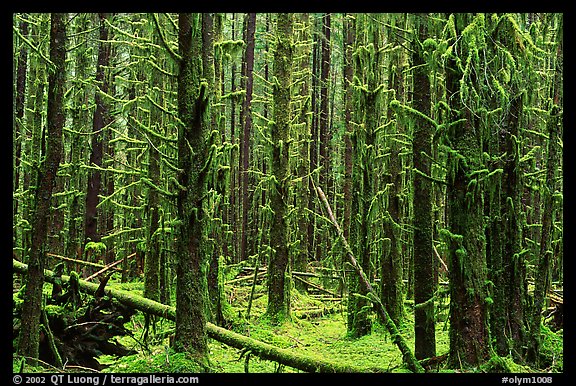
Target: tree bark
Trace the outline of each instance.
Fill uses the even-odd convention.
[[[108,93],[109,84],[106,75],[106,68],[109,66],[111,46],[108,40],[108,28],[106,21],[110,15],[106,13],[99,13],[100,27],[99,46],[96,76],[97,90],[95,94],[95,103],[96,107],[93,118],[92,137],[90,160],[90,165],[96,167],[96,169],[92,169],[90,173],[86,195],[85,230],[85,243],[90,241],[95,242],[99,242],[101,237],[98,231],[98,216],[97,218],[99,198],[102,183],[100,170],[97,169],[102,166],[103,154],[103,135],[102,131],[109,122],[108,109],[99,90],[104,93]]]
[[[290,99],[291,101],[292,63],[293,49],[292,45],[293,25],[293,14],[284,14],[278,14],[276,31],[277,37],[276,49],[274,55],[274,72],[276,79],[273,92],[273,117],[274,123],[272,127],[272,174],[274,178],[274,185],[270,193],[270,202],[274,217],[270,231],[271,246],[273,250],[270,257],[268,272],[268,303],[266,313],[273,323],[281,323],[281,321],[290,319],[290,293],[291,281],[289,275],[289,259],[287,229],[288,174],[289,134],[291,115]]]
[[[241,112],[243,130],[242,141],[241,167],[240,172],[241,179],[242,215],[242,230],[240,252],[240,261],[247,260],[248,254],[248,220],[249,198],[249,176],[250,148],[252,121],[252,115],[251,106],[253,90],[253,77],[254,59],[255,37],[256,13],[247,13],[246,34],[246,47],[243,66],[243,70],[246,94],[242,106],[242,114]]]
[[[454,368],[465,366],[477,366],[489,358],[491,343],[489,337],[486,280],[486,260],[483,203],[483,192],[474,177],[473,172],[482,169],[482,151],[480,130],[473,112],[463,104],[460,97],[460,81],[463,77],[462,68],[457,65],[455,57],[449,60],[446,70],[446,81],[447,99],[451,101],[449,122],[455,122],[450,139],[453,152],[448,159],[448,192],[447,203],[450,234],[448,234],[450,279],[450,366]],[[471,21],[471,16],[467,14],[449,15],[454,18],[454,22],[458,35]],[[464,43],[458,49],[456,55],[464,58],[468,53]]]
[[[434,281],[435,263],[433,251],[432,200],[432,183],[426,176],[431,176],[432,138],[433,130],[430,122],[423,119],[417,119],[415,123],[413,145],[413,166],[418,172],[414,174],[414,194],[413,198],[414,218],[414,310],[415,354],[418,360],[436,356],[434,299],[435,289]],[[417,15],[416,19],[418,35],[415,39],[413,59],[414,73],[414,83],[413,104],[415,109],[427,116],[431,113],[430,86],[424,51],[420,46],[427,37],[427,20],[419,20],[422,15]]]
[[[206,157],[208,149],[206,135],[206,113],[208,101],[206,85],[200,82],[202,45],[201,14],[179,14],[179,52],[181,56],[178,77],[178,109],[179,117],[182,122],[178,129],[178,165],[180,169],[179,182],[181,187],[177,196],[177,213],[179,222],[177,232],[176,251],[178,256],[176,278],[176,329],[174,347],[177,352],[189,352],[202,365],[207,366],[208,356],[205,327],[205,295],[207,291],[205,282],[204,259],[201,244],[204,232],[202,206],[205,194]]]
[[[46,157],[41,166],[38,177],[38,189],[36,190],[35,205],[32,215],[32,238],[22,312],[21,327],[18,344],[18,354],[32,358],[38,358],[39,353],[40,323],[42,300],[42,290],[44,282],[45,248],[49,225],[48,223],[53,189],[63,150],[62,137],[62,130],[65,120],[63,102],[65,78],[66,40],[66,30],[67,14],[55,13],[51,15],[50,44],[50,59],[54,66],[49,70],[47,120],[47,139],[48,143]]]
[[[542,227],[535,286],[534,291],[534,298],[530,328],[531,339],[528,346],[527,359],[537,367],[539,366],[542,311],[551,280],[551,262],[553,252],[550,248],[556,211],[554,195],[556,190],[556,169],[560,158],[558,140],[559,142],[562,114],[560,98],[562,87],[561,83],[563,46],[563,18],[561,18],[558,33],[557,31],[555,74],[551,92],[549,115],[547,122],[548,138],[546,168],[546,178],[543,197],[544,205],[542,219]]]

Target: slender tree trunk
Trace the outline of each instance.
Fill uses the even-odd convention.
[[[98,209],[99,197],[102,183],[100,170],[97,169],[102,167],[103,153],[102,132],[109,121],[108,113],[108,109],[98,89],[95,94],[95,101],[96,107],[93,118],[92,137],[90,160],[90,165],[96,167],[96,169],[91,169],[88,184],[86,196],[85,229],[85,243],[90,241],[95,242],[102,240],[98,230]],[[110,44],[108,40],[108,27],[105,21],[109,18],[109,14],[99,13],[100,25],[100,39],[97,64],[96,79],[97,86],[103,93],[108,93],[109,84],[106,75],[106,69],[109,65],[110,57]]]
[[[343,23],[344,33],[344,55],[345,53],[344,68],[345,112],[345,122],[346,128],[344,158],[344,185],[343,189],[344,201],[343,233],[345,238],[349,240],[352,214],[351,210],[352,194],[352,142],[351,137],[353,133],[353,124],[352,120],[353,106],[353,77],[354,73],[353,60],[355,17],[353,14],[345,14]]]
[[[310,107],[309,100],[311,79],[309,69],[310,50],[308,42],[310,38],[310,22],[308,13],[300,14],[301,30],[298,34],[299,46],[298,54],[301,58],[298,63],[299,71],[301,77],[299,94],[300,106],[296,113],[297,129],[295,135],[297,139],[297,150],[300,157],[294,160],[294,167],[298,182],[294,183],[296,218],[294,222],[296,230],[295,235],[297,246],[294,250],[293,259],[293,269],[297,271],[306,271],[308,259],[308,226],[310,219],[307,212],[307,208],[310,197],[308,176],[309,172],[309,157],[310,121],[309,117]],[[294,286],[300,291],[306,291],[306,284],[297,280]]]
[[[395,129],[396,133],[387,133],[387,137],[391,138],[388,142],[389,155],[388,164],[384,173],[384,181],[388,189],[388,204],[386,208],[387,214],[383,228],[385,238],[389,240],[389,246],[380,257],[380,274],[381,278],[380,295],[382,301],[396,325],[401,326],[404,318],[403,264],[401,244],[402,238],[402,225],[400,198],[402,183],[401,163],[400,154],[401,150],[398,140],[391,135],[398,134],[401,129],[401,125],[397,120],[397,124],[389,127]],[[403,79],[401,69],[402,52],[397,50],[391,55],[389,69],[389,88],[394,89],[397,96],[403,95]],[[398,39],[392,31],[391,40],[397,43]],[[391,121],[393,110],[389,109],[388,114]],[[392,16],[391,23],[396,23],[396,16]],[[414,85],[419,82],[414,78]]]
[[[328,192],[332,191],[330,184],[330,148],[329,125],[329,88],[331,57],[331,16],[329,12],[322,15],[322,29],[320,51],[320,65],[319,92],[320,104],[318,114],[318,167],[320,167],[318,182],[320,186],[325,188]],[[330,248],[327,233],[327,228],[324,224],[316,228],[316,258],[321,260]]]
[[[38,177],[38,187],[35,199],[36,204],[32,214],[32,242],[28,264],[28,271],[22,309],[21,326],[18,344],[18,354],[31,358],[38,358],[39,352],[40,328],[40,321],[42,302],[42,291],[44,282],[45,246],[49,226],[48,222],[52,196],[52,192],[63,151],[62,134],[65,118],[63,110],[63,103],[65,76],[66,42],[66,32],[67,14],[56,14],[51,14],[50,43],[50,59],[53,65],[49,72],[48,86],[47,129],[47,139],[48,143],[46,157],[42,163]]]
[[[25,134],[24,117],[26,90],[26,75],[28,64],[28,47],[21,41],[18,54],[18,58],[16,66],[16,82],[14,106],[15,117],[13,131],[13,141],[14,145],[13,154],[13,192],[21,193],[20,177],[21,167],[22,145],[26,136]],[[19,24],[19,32],[24,38],[28,38],[28,22],[22,20]],[[16,219],[19,212],[18,204],[21,200],[13,200],[13,218]],[[16,237],[14,245],[21,244],[22,231],[17,231],[14,236]],[[26,17],[26,13],[22,16]]]
[[[231,198],[230,196],[231,216],[231,226],[233,230],[232,235],[233,252],[234,262],[241,262],[240,249],[241,239],[239,243],[238,236],[241,232],[238,228],[238,206],[239,194],[238,194],[240,182],[238,174],[236,172],[236,167],[237,163],[236,159],[238,152],[234,147],[231,151],[230,162],[231,168],[230,177],[231,179],[230,184]],[[235,132],[236,122],[236,97],[232,97],[230,104],[230,140],[233,145],[238,143]],[[231,74],[230,78],[231,86],[230,90],[233,94],[236,90],[236,62],[233,62],[231,68]],[[236,36],[237,14],[233,12],[232,17],[232,27],[231,25],[232,40],[235,40]]]
[[[160,301],[160,235],[158,234],[160,215],[159,217],[160,199],[158,191],[152,187],[147,188],[147,200],[145,208],[145,216],[147,220],[146,248],[144,260],[144,297],[157,301]],[[152,143],[148,145],[148,177],[151,183],[155,186],[161,186],[160,155],[158,149],[159,143]],[[162,115],[155,106],[150,103],[150,129],[159,134],[162,126]],[[159,73],[155,71],[150,75],[151,89],[151,93],[158,99],[159,95],[155,89],[162,89],[162,85]]]
[[[315,43],[312,49],[312,73],[311,106],[312,113],[311,124],[311,137],[309,150],[310,164],[309,191],[313,192],[317,183],[319,178],[317,169],[319,165],[318,151],[319,145],[319,127],[318,80],[320,76],[320,68],[319,61],[321,40],[321,36],[318,32],[317,21],[313,22],[313,38]],[[308,225],[308,256],[314,260],[320,258],[317,254],[316,246],[318,242],[316,218],[313,218]],[[314,195],[310,195],[308,208],[310,212],[315,213],[315,199]]]
[[[218,108],[214,107],[219,103],[220,97],[220,83],[216,81],[219,77],[217,74],[220,67],[216,68],[216,61],[214,57],[214,48],[215,34],[220,40],[220,25],[219,16],[209,13],[202,13],[202,56],[203,78],[207,80],[210,103],[210,127],[215,131],[218,127]],[[222,230],[221,223],[216,223],[211,229],[212,248],[209,256],[210,260],[208,264],[207,280],[208,290],[208,300],[206,310],[207,316],[207,320],[221,326],[224,324],[224,316],[222,313],[222,287],[219,279],[220,273],[220,265],[219,260],[222,249],[221,245],[223,241],[221,236]],[[219,169],[214,171],[211,186],[218,194],[223,194],[224,190],[222,186],[224,179]],[[220,146],[220,135],[211,136],[212,142],[210,146]],[[217,211],[221,210],[222,206],[218,205]],[[215,31],[218,24],[219,31]]]
[[[82,197],[85,186],[80,167],[83,157],[83,137],[77,133],[84,132],[89,121],[89,111],[82,106],[86,103],[88,92],[85,87],[75,85],[73,89],[75,97],[72,103],[71,114],[72,126],[75,130],[69,134],[70,148],[69,152],[70,176],[68,187],[72,192],[69,197],[68,208],[68,234],[65,240],[64,255],[71,258],[81,259],[82,254],[83,224],[84,217],[78,215],[82,210]],[[90,61],[88,54],[88,39],[80,43],[76,41],[70,42],[77,47],[74,52],[74,76],[78,79],[86,79]],[[87,15],[79,15],[76,20],[77,24],[74,31],[78,35],[90,28],[92,18]],[[73,267],[69,265],[69,271]]]
[[[358,18],[356,24],[356,35],[355,74],[362,87],[357,89],[357,95],[359,106],[359,117],[362,123],[357,125],[353,138],[353,190],[354,190],[352,211],[355,217],[351,232],[354,254],[358,256],[359,262],[367,277],[371,278],[373,274],[371,259],[371,245],[375,235],[374,218],[372,206],[375,193],[375,177],[373,171],[376,158],[376,132],[378,120],[378,104],[380,85],[380,61],[378,29],[364,31],[366,19]],[[349,284],[348,323],[347,330],[351,336],[358,337],[369,334],[371,330],[371,323],[369,303],[366,298],[367,290],[358,277],[351,277]]]
[[[542,311],[545,303],[546,295],[550,286],[552,252],[551,245],[551,240],[555,218],[556,207],[554,197],[556,190],[556,169],[560,159],[559,148],[560,129],[562,124],[561,95],[561,84],[563,45],[563,19],[561,15],[556,40],[556,56],[554,81],[551,90],[552,97],[550,101],[549,116],[547,122],[548,138],[546,168],[546,179],[543,191],[543,199],[544,203],[542,219],[542,227],[538,262],[534,292],[534,298],[530,331],[531,337],[528,348],[527,355],[528,361],[538,367],[540,358],[541,334],[540,328],[542,319]]]
[[[241,253],[240,261],[248,260],[248,220],[249,198],[249,191],[248,187],[249,183],[250,144],[251,138],[252,116],[251,107],[253,88],[254,53],[255,39],[256,13],[247,13],[246,34],[246,47],[243,68],[246,94],[242,106],[242,123],[243,127],[242,146],[241,163],[240,174],[242,182],[241,186],[242,190],[241,194],[242,200],[242,220]]]

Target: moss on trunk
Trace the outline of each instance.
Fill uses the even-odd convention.
[[[62,137],[62,129],[64,125],[63,100],[64,95],[66,47],[66,26],[67,14],[55,13],[51,15],[50,42],[50,57],[53,67],[49,72],[48,87],[47,126],[47,143],[46,156],[40,167],[38,175],[38,186],[35,197],[35,206],[31,214],[32,222],[32,241],[28,259],[29,265],[26,280],[26,286],[22,308],[21,328],[18,343],[18,354],[30,358],[38,358],[39,352],[40,324],[42,305],[42,290],[44,281],[45,247],[48,231],[48,221],[51,205],[52,193],[63,150]]]
[[[270,230],[270,239],[273,250],[271,254],[268,270],[268,302],[266,315],[274,324],[290,318],[290,295],[291,281],[289,271],[289,259],[287,230],[288,172],[288,156],[291,113],[290,103],[291,95],[293,44],[292,40],[293,30],[293,14],[277,14],[277,38],[274,56],[274,71],[275,81],[273,95],[272,153],[272,174],[274,178],[274,186],[270,193],[270,200],[274,218]]]

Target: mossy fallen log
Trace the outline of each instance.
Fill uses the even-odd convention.
[[[292,350],[280,348],[245,336],[207,322],[206,330],[209,337],[218,341],[239,349],[246,349],[260,358],[277,362],[284,365],[307,372],[338,373],[386,372],[386,369],[373,368],[369,369],[333,363],[307,355],[293,352]],[[176,312],[175,307],[168,306],[123,290],[104,288],[104,295],[112,297],[125,305],[146,313],[162,317],[175,322]],[[93,295],[98,291],[99,285],[80,279],[78,285],[80,291]],[[58,277],[53,271],[44,270],[45,281],[52,283],[59,281],[63,283],[70,281],[70,277],[66,275]],[[27,270],[27,265],[13,259],[13,268],[16,273],[24,274]]]

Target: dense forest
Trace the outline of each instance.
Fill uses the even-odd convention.
[[[563,13],[13,13],[12,245],[13,249],[13,373],[93,373],[300,373],[323,372],[364,373],[563,373]]]

